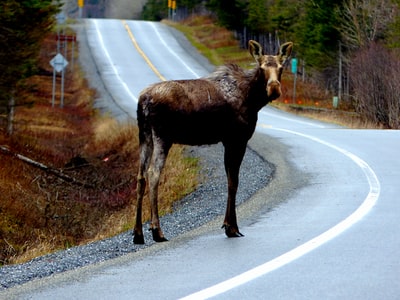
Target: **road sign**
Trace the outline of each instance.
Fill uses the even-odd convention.
[[[62,12],[61,12],[56,15],[56,19],[58,24],[64,24],[66,20],[66,15]]]
[[[78,7],[81,8],[84,6],[84,0],[78,0]]]
[[[292,58],[291,61],[291,72],[295,74],[297,73],[297,65],[298,61],[297,58]]]
[[[68,61],[64,58],[64,56],[59,53],[50,61],[50,65],[56,70],[54,71],[60,72],[68,65]]]

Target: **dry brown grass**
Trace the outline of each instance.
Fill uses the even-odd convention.
[[[222,27],[217,26],[211,18],[206,16],[193,16],[181,23],[177,23],[166,20],[164,22],[170,26],[174,27],[184,33],[190,42],[205,56],[209,59],[212,64],[217,65],[223,64],[228,61],[234,63],[239,63],[242,59],[243,55],[239,55],[244,51],[238,47],[238,41],[236,40],[231,32]],[[234,53],[240,53],[235,56]],[[226,53],[229,57],[225,56]]]
[[[301,116],[306,117],[324,122],[338,125],[354,129],[384,129],[384,127],[380,125],[366,120],[362,118],[355,112],[333,109],[328,109],[312,106],[291,105],[285,104],[281,102],[275,102],[271,104],[271,105],[285,111]]]
[[[51,87],[52,73],[48,68],[49,53],[55,49],[55,39],[51,36],[45,40],[41,54],[41,75],[37,75],[29,79],[27,87],[19,93],[19,102],[34,102],[34,106],[21,106],[16,109],[14,133],[10,138],[0,129],[0,145],[6,145],[15,153],[21,154],[57,170],[75,179],[76,183],[68,182],[48,172],[41,170],[23,162],[15,157],[0,152],[0,264],[20,263],[40,255],[75,245],[114,235],[132,227],[135,208],[135,197],[138,151],[138,129],[134,124],[121,124],[111,118],[102,116],[92,109],[92,103],[96,92],[90,89],[76,65],[74,72],[67,72],[65,90],[65,107],[60,109],[57,101],[55,107],[51,108]],[[184,148],[174,146],[168,159],[160,188],[160,212],[165,213],[171,210],[172,203],[194,189],[197,184],[197,161],[184,155]],[[145,218],[149,216],[149,204],[144,202]]]

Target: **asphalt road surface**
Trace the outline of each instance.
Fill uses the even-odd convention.
[[[221,219],[177,238],[107,262],[67,272],[10,289],[6,295],[20,299],[202,299],[214,297],[218,299],[400,299],[400,221],[400,158],[400,132],[392,130],[352,130],[293,116],[271,108],[265,108],[259,114],[257,132],[250,145],[261,155],[276,165],[275,179],[238,210],[240,228],[245,237],[234,239],[225,238],[218,229]],[[195,78],[209,73],[209,66],[187,47],[164,25],[158,23],[114,20],[87,20],[86,24],[91,48],[97,61],[102,63],[100,72],[118,106],[135,116],[137,96],[142,88],[161,79]],[[279,155],[299,170],[299,178],[295,182],[287,180],[278,160]],[[263,210],[264,201],[280,202],[273,209]],[[256,208],[259,214],[249,214]]]

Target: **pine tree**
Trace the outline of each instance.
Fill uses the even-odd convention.
[[[244,0],[209,0],[207,3],[207,8],[209,9],[217,15],[219,24],[229,29],[234,30],[241,30],[244,26],[246,21],[247,15],[247,9],[248,1]]]
[[[342,1],[340,0],[333,1],[329,0],[304,0],[304,15],[299,21],[299,25],[296,29],[295,35],[298,43],[298,50],[306,61],[308,65],[320,70],[322,70],[334,63],[338,49],[338,43],[340,39],[340,34],[337,28],[338,20],[337,13],[336,15],[337,8],[341,6]]]
[[[54,22],[54,16],[58,9],[58,5],[53,4],[52,0],[3,0],[0,5],[0,68],[3,72],[0,72],[0,114],[7,115],[14,98],[18,83],[35,72],[36,60],[41,43],[46,33],[50,31]]]
[[[254,33],[265,33],[269,31],[269,22],[268,13],[265,0],[249,0],[248,9],[248,15],[246,19],[245,23],[248,29]]]

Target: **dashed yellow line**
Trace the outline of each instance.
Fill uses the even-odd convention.
[[[158,70],[152,63],[149,58],[148,58],[144,52],[139,46],[131,30],[125,20],[122,20],[122,22],[135,48],[145,61],[151,69],[162,81],[166,81],[166,79]]]

